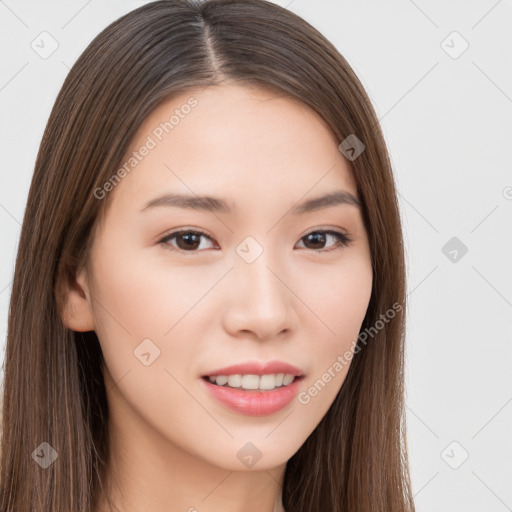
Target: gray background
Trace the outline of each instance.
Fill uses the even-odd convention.
[[[355,70],[369,94],[383,126],[397,180],[407,246],[408,274],[407,419],[413,489],[418,512],[512,511],[512,203],[512,0],[453,1],[399,0],[387,1],[281,0],[276,2],[302,16],[331,40]],[[37,151],[50,110],[69,68],[92,39],[113,20],[146,2],[134,0],[88,0],[48,1],[0,0],[0,138],[1,150],[0,191],[0,344],[4,355],[8,305],[21,223]],[[45,59],[39,53],[50,50],[53,38],[59,47]]]

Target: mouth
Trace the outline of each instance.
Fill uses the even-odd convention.
[[[295,376],[282,374],[272,375],[264,375],[262,376],[249,374],[245,375],[236,374],[227,376],[206,376],[200,377],[205,381],[218,387],[250,392],[267,392],[282,389],[304,379],[304,375]]]

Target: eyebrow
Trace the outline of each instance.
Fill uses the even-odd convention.
[[[160,206],[173,207],[231,214],[235,208],[223,199],[217,197],[177,194],[165,194],[147,202],[140,212]],[[291,211],[292,214],[300,214],[314,211],[338,205],[351,205],[360,209],[362,205],[360,199],[348,191],[342,190],[338,190],[321,196],[307,200],[295,206]]]

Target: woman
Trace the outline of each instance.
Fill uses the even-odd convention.
[[[403,245],[395,187],[385,143],[368,96],[347,62],[323,36],[298,16],[264,0],[162,0],[141,7],[116,20],[94,39],[71,69],[51,113],[36,162],[19,245],[11,301],[6,352],[1,473],[2,511],[239,511],[414,511],[407,462],[403,392],[405,281]]]

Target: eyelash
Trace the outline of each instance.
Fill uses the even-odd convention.
[[[313,252],[322,253],[330,252],[334,250],[345,248],[351,244],[353,240],[345,233],[341,231],[332,229],[326,230],[316,229],[307,233],[300,238],[301,240],[312,234],[316,234],[320,233],[335,236],[338,240],[338,244],[336,244],[332,247],[327,249],[320,249],[318,250],[312,249]],[[172,232],[157,242],[169,251],[169,246],[168,241],[182,234],[190,234],[201,235],[207,238],[211,241],[213,241],[209,235],[203,231],[198,229],[183,229]],[[171,246],[171,250],[183,253],[203,252],[196,250],[186,251],[182,249]]]

